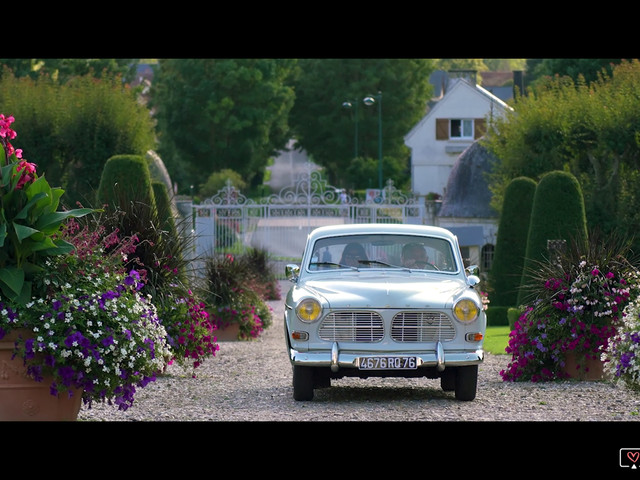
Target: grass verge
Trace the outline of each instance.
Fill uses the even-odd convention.
[[[508,344],[510,330],[510,326],[491,326],[486,328],[486,335],[483,344],[484,350],[493,354],[506,354],[505,349]]]

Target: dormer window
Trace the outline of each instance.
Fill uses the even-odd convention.
[[[466,139],[474,139],[473,130],[473,119],[450,119],[450,138],[455,139],[455,138]]]

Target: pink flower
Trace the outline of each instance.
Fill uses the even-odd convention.
[[[22,172],[20,178],[16,187],[16,189],[21,189],[26,183],[31,182],[35,179],[36,168],[36,164],[32,163],[23,160],[19,162],[17,169],[17,173]]]

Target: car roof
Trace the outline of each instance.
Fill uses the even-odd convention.
[[[398,234],[434,236],[445,238],[451,241],[455,242],[455,235],[448,230],[441,227],[422,225],[405,224],[383,223],[366,223],[364,224],[344,224],[319,227],[313,230],[309,235],[309,240],[315,240],[322,237],[352,234],[370,234],[374,233],[385,234]]]

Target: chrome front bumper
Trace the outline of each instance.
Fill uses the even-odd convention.
[[[290,359],[292,364],[296,365],[316,367],[330,367],[333,372],[337,372],[341,368],[359,368],[360,358],[386,356],[408,356],[417,358],[417,367],[436,367],[438,371],[442,371],[448,366],[459,366],[480,364],[484,359],[484,351],[480,349],[473,351],[445,353],[442,344],[438,342],[434,353],[419,353],[405,352],[401,354],[393,353],[369,353],[363,354],[357,353],[341,352],[337,342],[333,342],[331,352],[299,352],[290,348]]]

